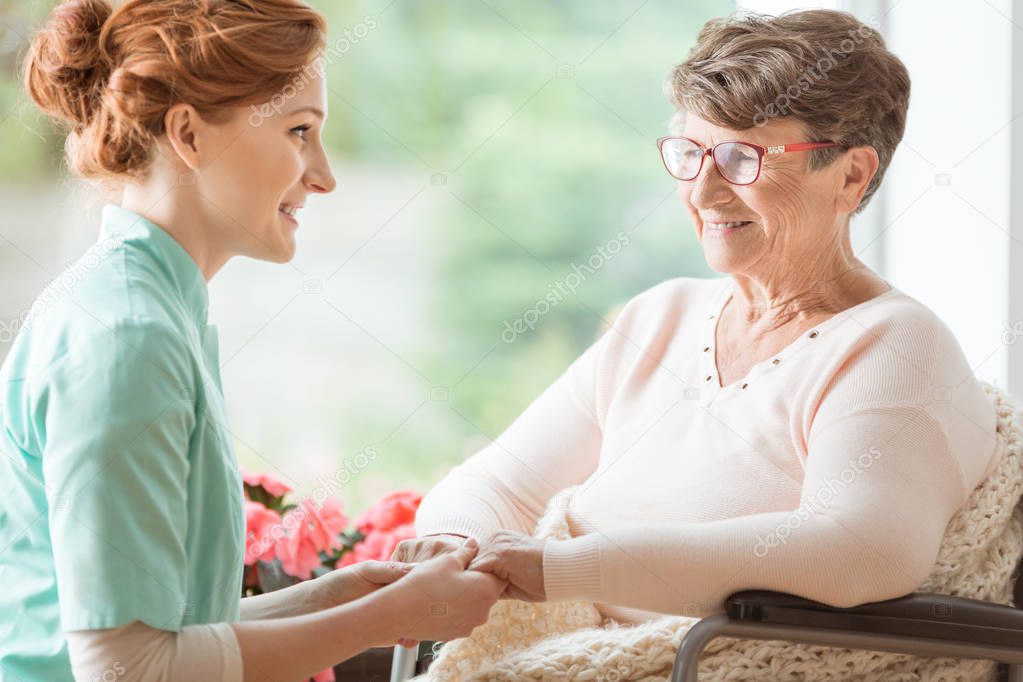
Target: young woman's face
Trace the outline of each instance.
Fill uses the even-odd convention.
[[[216,127],[220,142],[215,157],[205,163],[205,167],[197,180],[206,217],[214,223],[225,248],[233,254],[282,263],[292,260],[296,250],[295,234],[302,220],[301,208],[310,194],[331,192],[336,186],[322,144],[321,134],[327,115],[326,84],[319,70],[310,67],[304,76],[264,105],[243,108],[225,125]]]

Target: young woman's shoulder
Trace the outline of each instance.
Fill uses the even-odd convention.
[[[131,256],[117,249],[100,257],[88,252],[69,266],[41,292],[17,322],[17,334],[4,368],[7,378],[43,374],[61,365],[101,364],[105,362],[129,362],[131,354],[151,360],[154,365],[165,364],[187,353],[190,337],[174,307],[173,298],[133,262]]]

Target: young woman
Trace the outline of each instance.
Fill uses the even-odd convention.
[[[217,333],[207,320],[207,282],[235,255],[285,264],[295,253],[296,214],[310,195],[330,192],[336,187],[320,139],[328,110],[322,73],[326,24],[321,16],[297,0],[128,0],[114,11],[105,0],[72,0],[59,5],[32,41],[25,63],[25,85],[34,102],[69,128],[66,149],[70,170],[118,190],[121,199],[104,207],[99,242],[73,268],[74,288],[40,297],[0,371],[0,577],[0,678],[20,680],[273,680],[305,678],[369,647],[409,639],[445,639],[465,635],[485,618],[506,583],[488,574],[464,570],[477,549],[472,541],[451,554],[419,565],[367,561],[282,591],[240,599],[245,527],[241,482],[231,444],[219,374]]]

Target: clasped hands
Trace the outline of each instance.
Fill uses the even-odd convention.
[[[477,554],[465,569],[489,573],[506,583],[500,598],[537,602],[546,600],[543,572],[543,554],[546,541],[510,531],[502,530],[481,541]],[[391,557],[392,561],[415,564],[458,549],[466,539],[458,535],[440,534],[401,541]]]
[[[528,601],[542,601],[546,598],[543,576],[543,552],[546,541],[508,531],[500,531],[480,543],[455,535],[434,535],[403,541],[397,547],[389,561],[365,561],[325,575],[309,583],[316,583],[309,588],[324,608],[358,599],[386,586],[400,594],[401,611],[393,616],[397,632],[393,641],[409,647],[422,639],[448,640],[468,635],[475,627],[486,622],[491,607],[499,599],[518,599]]]
[[[545,597],[543,574],[543,553],[545,541],[508,531],[500,531],[478,544],[459,535],[444,534],[434,535],[402,541],[396,548],[391,558],[392,564],[410,567],[428,567],[448,557],[461,557],[448,568],[456,569],[456,573],[437,577],[446,581],[445,587],[459,592],[454,603],[470,600],[480,612],[474,621],[453,629],[455,636],[466,636],[472,628],[486,621],[491,605],[499,598],[542,601]],[[470,595],[458,586],[473,575],[479,576],[487,587],[477,595]],[[406,646],[415,646],[417,639],[405,636],[397,643]],[[469,580],[470,585],[481,581]]]

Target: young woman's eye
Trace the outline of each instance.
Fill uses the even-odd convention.
[[[308,125],[303,125],[291,129],[291,132],[297,134],[300,138],[305,139],[305,133],[312,127]]]

